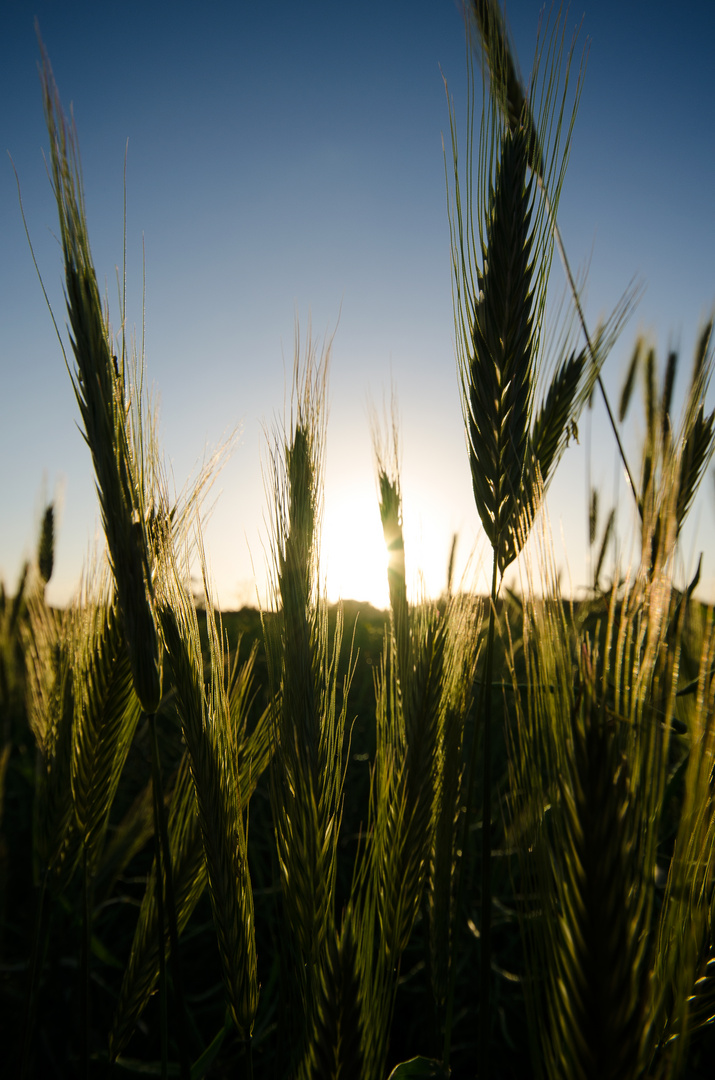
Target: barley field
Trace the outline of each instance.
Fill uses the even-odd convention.
[[[465,23],[472,59],[467,131],[461,134],[447,93],[451,132],[445,155],[458,380],[473,498],[489,551],[490,594],[479,596],[455,582],[453,546],[440,598],[416,602],[408,596],[397,412],[373,419],[374,465],[388,567],[389,610],[326,601],[320,563],[330,351],[297,339],[285,414],[266,434],[271,603],[263,610],[219,611],[202,535],[202,507],[211,467],[178,497],[171,496],[144,373],[124,319],[115,334],[100,294],[88,236],[77,132],[63,108],[48,57],[42,48],[42,89],[50,148],[48,168],[57,207],[70,341],[65,360],[94,473],[106,550],[87,566],[75,600],[61,611],[45,601],[55,551],[55,507],[46,505],[33,559],[0,592],[0,1057],[9,1078],[117,1076],[383,1079],[536,1077],[591,1080],[711,1076],[715,1017],[715,628],[712,608],[695,598],[703,559],[689,581],[678,578],[680,534],[715,451],[715,415],[706,404],[715,356],[712,319],[701,327],[688,373],[673,349],[661,369],[648,341],[636,339],[618,402],[610,403],[600,374],[638,296],[632,288],[600,326],[588,326],[558,224],[558,206],[584,74],[559,14],[543,25],[535,69],[523,84],[496,3],[473,0]],[[612,557],[617,518],[598,490],[589,491],[592,582],[578,600],[562,590],[545,503],[545,492],[594,398],[604,401],[638,523],[637,558],[625,567]],[[570,287],[563,331],[554,339],[542,331],[552,258],[562,261]],[[639,460],[627,459],[621,434],[638,406],[644,431]],[[509,567],[518,567],[519,590],[503,583]]]

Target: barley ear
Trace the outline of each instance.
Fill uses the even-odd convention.
[[[657,858],[662,858],[661,824],[674,752],[671,739],[680,659],[680,628],[673,626],[670,547],[675,493],[671,482],[670,504],[651,571],[611,594],[607,625],[590,640],[567,619],[557,593],[548,603],[532,598],[525,630],[528,688],[525,701],[514,686],[518,717],[516,739],[510,749],[511,788],[515,819],[527,831],[520,855],[527,887],[536,899],[525,907],[527,959],[535,986],[531,1015],[545,1074],[558,1077],[673,1075],[687,1036],[688,996],[693,990],[698,964],[706,958],[703,948],[708,903],[704,904],[713,850],[712,813],[700,785],[710,781],[710,696],[693,730],[705,739],[689,763],[690,775],[665,897],[658,899],[653,878]],[[709,632],[701,664],[702,690],[710,683],[713,640]]]
[[[560,1051],[567,1064],[566,1075],[635,1077],[640,1075],[639,1056],[642,1020],[638,982],[640,948],[630,917],[630,892],[636,887],[637,875],[624,821],[630,796],[625,762],[619,761],[615,742],[602,717],[597,716],[588,685],[573,715],[574,727],[573,755],[569,771],[560,782],[564,819],[564,846],[553,874],[562,880],[556,890],[561,899],[561,911],[555,936],[556,960],[551,1004],[553,1020],[561,1013]]]
[[[358,874],[359,889],[354,893],[359,931],[359,968],[365,1003],[363,1050],[366,1076],[384,1076],[391,1011],[396,989],[395,974],[418,914],[434,849],[436,823],[440,743],[446,706],[445,657],[448,619],[429,603],[410,608],[406,596],[396,426],[392,425],[392,461],[383,451],[384,443],[374,431],[383,529],[390,562],[391,630],[386,636],[380,671],[376,679],[377,746],[369,815],[369,840]],[[451,831],[445,858],[451,865]]]
[[[37,788],[34,811],[33,833],[36,859],[36,872],[42,881],[47,877],[53,888],[60,889],[74,869],[77,850],[70,781],[73,737],[74,700],[68,616],[62,618],[45,607],[44,603],[37,602],[30,605],[28,630],[25,639],[25,651],[28,692],[28,719],[37,744],[36,778]]]
[[[636,343],[621,391],[619,402],[618,419],[622,423],[626,416],[632,395],[643,346],[642,339],[639,338]]]
[[[125,1047],[147,1002],[156,988],[159,976],[159,934],[156,881],[156,861],[154,859],[140,910],[109,1036],[109,1058],[114,1061]],[[185,755],[177,773],[169,809],[168,827],[178,931],[183,931],[205,887],[206,870],[196,809],[196,800],[187,755]],[[164,948],[168,957],[170,950],[169,926],[164,922]]]
[[[493,548],[498,548],[511,516],[524,469],[533,385],[532,283],[530,190],[526,172],[526,145],[523,135],[506,133],[488,210],[484,268],[478,271],[479,293],[474,301],[469,351],[462,361],[462,392],[474,496],[482,524]]]
[[[327,935],[325,952],[322,960],[315,1012],[315,1025],[311,1033],[307,1059],[301,1074],[308,1080],[363,1080],[366,1076],[362,1045],[363,1035],[362,995],[356,942],[352,919],[352,912],[349,908],[344,917],[342,930],[339,934],[334,930]]]
[[[271,479],[273,559],[272,590],[277,617],[265,624],[272,708],[272,735],[275,749],[271,770],[271,797],[287,944],[284,969],[289,1026],[296,1063],[307,1061],[310,1037],[316,1022],[315,1010],[335,932],[335,890],[338,843],[342,812],[347,686],[343,687],[342,702],[336,674],[342,638],[342,615],[338,613],[333,640],[329,641],[326,599],[321,594],[319,555],[329,344],[319,354],[309,335],[302,361],[297,330],[291,417],[277,432],[271,454],[273,475]]]
[[[615,508],[612,508],[607,519],[596,561],[593,577],[593,585],[595,589],[599,589],[599,583],[609,543],[612,536],[615,524]]]
[[[599,493],[597,487],[592,487],[591,492],[591,497],[589,507],[589,545],[592,547],[596,540],[598,521],[599,499]]]
[[[385,739],[390,751],[400,757],[404,755],[405,768],[400,771],[398,784],[403,786],[405,801],[404,837],[400,841],[404,851],[404,864],[396,868],[396,881],[401,892],[398,917],[386,908],[381,915],[388,950],[399,956],[406,946],[422,895],[433,843],[435,794],[440,729],[446,698],[446,684],[443,680],[448,619],[427,603],[410,607],[407,600],[399,466],[399,442],[394,397],[389,435],[381,431],[373,417],[373,436],[379,491],[379,506],[388,558],[388,581],[391,605],[391,661],[383,683],[382,718],[378,726],[378,741]],[[378,790],[377,805],[388,796]],[[379,784],[381,772],[377,770],[376,777]]]
[[[543,402],[536,415],[530,435],[522,481],[515,500],[512,518],[507,525],[501,543],[499,562],[502,572],[518,555],[527,536],[554,470],[572,432],[581,407],[589,395],[594,381],[583,378],[586,367],[586,355],[583,351],[579,354],[573,353],[556,371]]]
[[[529,161],[529,120],[513,124],[500,108],[500,101],[492,79],[491,94],[482,111],[478,171],[472,172],[474,111],[473,90],[470,80],[467,127],[466,194],[463,199],[453,111],[450,106],[454,189],[449,211],[453,274],[453,302],[463,408],[475,503],[492,548],[498,553],[501,574],[519,549],[517,539],[525,505],[533,518],[533,484],[528,498],[522,495],[525,476],[528,485],[536,463],[530,443],[541,328],[554,239],[543,200],[538,197]],[[575,358],[564,362],[553,383],[553,392],[543,419],[551,421],[536,431],[544,464],[551,468],[572,413],[570,408],[584,364]],[[549,68],[540,102],[539,127],[550,132],[555,111],[561,59],[560,46],[548,53]],[[557,120],[553,124],[546,168],[559,174],[552,201],[555,209],[568,151],[568,136],[562,152],[560,142],[566,87]],[[560,431],[555,428],[556,419],[565,421]],[[541,487],[549,477],[541,475]]]
[[[661,402],[661,437],[666,444],[669,440],[671,435],[671,419],[670,414],[673,391],[677,369],[679,354],[674,350],[670,350],[667,358]]]
[[[163,632],[177,690],[177,706],[190,758],[214,921],[228,1002],[235,1025],[244,1041],[251,1037],[258,1001],[253,898],[247,860],[244,808],[240,801],[235,763],[230,755],[231,723],[222,647],[205,579],[211,672],[210,686],[204,689],[203,664],[195,607],[173,564],[168,561],[162,584],[166,592],[160,608]]]
[[[676,514],[678,531],[680,531],[705,472],[710,463],[715,447],[715,411],[706,415],[704,407],[705,394],[709,385],[715,363],[715,351],[713,337],[713,323],[711,319],[700,336],[696,349],[693,378],[679,439],[680,453]]]
[[[538,183],[586,342],[589,358],[596,363],[596,352],[586,324],[579,290],[569,264],[557,220],[557,209],[567,161],[570,141],[583,83],[585,51],[578,76],[570,118],[567,123],[566,146],[562,155],[559,150],[563,120],[567,118],[566,101],[572,59],[577,33],[573,38],[566,65],[561,105],[557,104],[565,40],[566,23],[560,6],[554,24],[550,27],[550,16],[544,21],[543,34],[540,28],[539,41],[528,90],[522,87],[497,0],[467,0],[465,7],[471,15],[472,41],[481,45],[481,53],[489,70],[491,95],[499,105],[506,126],[513,132],[519,125],[526,131],[530,149],[529,164]],[[632,492],[638,504],[638,496],[602,379],[599,371],[594,377],[601,391],[609,420]],[[632,307],[639,289],[631,284],[623,298]],[[547,76],[541,83],[538,76],[539,63],[545,54],[547,63]],[[538,101],[536,120],[530,106]],[[558,112],[558,122],[552,123],[554,114]]]
[[[599,326],[591,344],[591,362],[585,350],[568,352],[557,365],[533,418],[523,476],[512,518],[502,542],[499,565],[502,571],[520,552],[529,534],[559,462],[571,439],[578,441],[578,420],[584,406],[591,396],[603,365],[631,310],[633,297],[627,292],[605,323]]]
[[[75,719],[71,775],[74,812],[92,875],[96,867],[113,801],[141,711],[133,686],[132,676],[119,611],[107,603],[106,597],[97,599],[85,596],[82,608],[75,616],[78,629],[73,660],[75,709]]]
[[[712,675],[715,659],[715,631],[711,610],[707,616],[703,633],[696,693],[680,700],[685,707],[677,712],[686,725],[683,795],[676,835],[658,924],[649,1002],[652,1018],[646,1043],[652,1059],[675,1075],[685,1061],[689,1037],[711,1020],[713,1012],[712,913],[715,896],[712,867],[715,854],[715,809],[711,796],[713,755],[715,751],[715,686]],[[667,712],[674,714],[675,697],[674,688]]]
[[[102,850],[96,870],[95,887],[95,895],[98,903],[102,903],[111,896],[119,879],[131,862],[146,846],[153,836],[152,795],[151,781],[142,788],[112,832]]]
[[[402,515],[403,511],[400,481],[400,456],[396,398],[393,391],[391,416],[389,422],[381,424],[374,410],[372,417],[372,437],[378,484],[378,500],[384,540],[388,558],[387,574],[392,626],[392,645],[396,652],[399,686],[407,687],[409,676],[410,650],[410,618],[407,597],[405,553]]]
[[[189,757],[185,754],[178,770],[169,806],[168,829],[179,935],[185,929],[207,882],[206,866]],[[110,1058],[115,1059],[125,1047],[137,1022],[156,987],[159,975],[158,914],[156,903],[156,861],[154,859],[137,922],[110,1035]],[[246,806],[270,758],[269,713],[265,710],[251,733],[237,739],[234,748],[241,805]],[[233,670],[232,726],[235,733],[245,732],[247,714],[251,701],[251,685],[255,655],[255,649],[247,661]],[[149,788],[140,795],[137,816],[146,826],[141,836],[152,823]],[[132,841],[132,831],[119,828],[115,846]],[[170,954],[170,935],[165,925],[165,951]]]
[[[51,503],[46,506],[43,514],[38,547],[37,562],[41,580],[44,585],[48,583],[52,575],[54,563],[54,548],[55,544],[54,521],[54,507]]]
[[[50,172],[58,211],[65,270],[66,301],[76,367],[70,372],[84,427],[84,434],[92,455],[105,534],[120,607],[122,612],[136,691],[146,713],[155,714],[161,697],[161,652],[154,609],[152,575],[152,555],[146,527],[153,493],[146,489],[147,463],[134,459],[124,383],[124,369],[115,368],[108,322],[104,315],[89,244],[76,133],[65,118],[48,59],[42,50],[42,82],[46,122],[50,140]]]

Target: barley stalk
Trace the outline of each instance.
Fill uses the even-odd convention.
[[[713,740],[712,631],[706,631],[700,670],[700,695],[690,723],[689,775],[665,895],[656,905],[653,876],[659,852],[659,831],[673,755],[673,732],[682,632],[681,604],[672,599],[672,546],[677,527],[677,468],[665,472],[656,502],[661,522],[654,559],[619,599],[612,591],[607,625],[598,646],[567,619],[557,588],[547,540],[543,544],[539,580],[551,582],[548,600],[532,598],[525,608],[524,640],[528,663],[528,688],[524,699],[514,676],[518,723],[510,749],[511,791],[514,826],[526,830],[519,848],[526,882],[537,893],[524,921],[530,976],[535,985],[530,1018],[535,1032],[535,1059],[547,1076],[624,1077],[675,1075],[683,1062],[689,1027],[689,1007],[708,956],[707,925],[713,893],[712,863],[715,821],[709,792]]]
[[[558,21],[547,43],[537,52],[529,98],[521,91],[495,3],[476,3],[475,14],[482,40],[491,96],[482,113],[476,190],[476,213],[473,204],[473,101],[469,94],[465,208],[462,202],[454,116],[450,107],[455,192],[450,202],[454,310],[464,417],[476,507],[493,550],[491,604],[480,712],[483,765],[481,980],[481,1071],[486,1078],[489,1070],[491,869],[491,685],[497,595],[503,573],[522,548],[554,470],[606,353],[590,350],[594,363],[587,372],[583,354],[567,354],[557,367],[539,412],[533,417],[541,330],[554,237],[553,228],[581,83],[561,147],[570,65],[569,55],[562,87],[563,34]],[[468,838],[476,767],[477,742],[475,738],[469,765],[462,851]],[[447,1067],[450,1048],[454,978],[448,999],[444,1062]],[[619,310],[601,336],[604,344],[624,315]],[[543,53],[546,57],[546,76],[539,81],[538,72]],[[460,871],[457,908],[459,914],[464,877]],[[544,178],[550,179],[551,201],[545,198]],[[536,117],[532,114],[532,101],[538,101]]]
[[[73,703],[72,680],[67,647],[61,635],[57,617],[43,603],[35,602],[29,609],[29,625],[25,644],[28,688],[28,719],[37,743],[33,836],[35,885],[39,885],[35,925],[27,988],[20,1070],[22,1080],[29,1075],[30,1061],[42,962],[49,930],[49,892],[58,889],[75,867],[72,856],[73,824],[70,778],[71,767]]]
[[[377,746],[369,815],[369,842],[359,864],[354,893],[358,943],[357,956],[366,1010],[362,1041],[365,1076],[383,1076],[400,959],[408,943],[418,913],[435,848],[438,813],[438,787],[443,780],[444,722],[446,708],[445,655],[450,619],[430,603],[411,608],[407,601],[396,416],[394,406],[389,444],[376,421],[372,422],[383,533],[388,553],[388,581],[391,603],[391,631],[386,639],[381,668],[376,680],[377,710]],[[438,839],[450,848],[444,857],[448,868],[448,892],[451,879],[451,833],[441,828]],[[457,769],[458,739],[452,737],[447,748],[449,768]]]
[[[169,811],[168,828],[175,889],[178,932],[183,932],[206,885],[206,870],[200,825],[196,808],[196,796],[187,756],[179,768],[174,786]],[[113,1059],[120,1054],[156,986],[159,965],[158,944],[158,916],[156,900],[156,860],[152,867],[141,907],[110,1035],[110,1055]],[[250,690],[255,659],[255,649],[244,664],[234,670],[231,699],[231,756],[236,762],[240,805],[246,806],[269,760],[271,750],[269,713],[265,710],[250,734],[245,734],[246,717],[251,701]],[[169,953],[171,943],[165,926],[165,948]]]
[[[280,617],[265,626],[272,703],[275,753],[271,774],[271,795],[283,905],[287,926],[289,947],[285,962],[289,1030],[294,1041],[291,1054],[300,1075],[310,1075],[311,1060],[339,1053],[339,1048],[324,1044],[330,1029],[317,1023],[318,1002],[332,993],[331,981],[335,976],[335,888],[344,770],[344,739],[348,684],[343,686],[342,703],[338,698],[337,664],[342,640],[342,616],[338,613],[333,641],[328,640],[326,600],[319,593],[319,550],[329,345],[320,358],[308,335],[304,361],[300,359],[297,328],[291,420],[276,437],[272,451],[273,596]]]
[[[457,856],[457,829],[461,792],[464,725],[473,703],[472,696],[480,641],[481,607],[471,600],[454,597],[446,614],[447,636],[444,672],[445,688],[441,713],[435,785],[435,814],[434,841],[430,859],[428,886],[428,906],[430,938],[430,972],[434,997],[439,1010],[444,1009],[449,987],[450,966],[452,962],[452,927],[454,915],[454,887]]]
[[[71,642],[68,616],[61,620],[41,603],[31,604],[28,635],[25,641],[28,685],[28,717],[38,748],[36,777],[38,788],[35,804],[34,841],[38,861],[37,876],[58,888],[75,867],[72,857],[72,835],[75,829],[71,793],[72,734],[74,709],[74,691],[71,666]]]
[[[155,989],[159,973],[159,927],[156,880],[157,868],[155,859],[147,884],[121,988],[109,1041],[110,1058],[115,1059],[125,1046],[147,1001]],[[174,879],[178,933],[182,932],[205,886],[206,875],[200,836],[195,809],[195,797],[186,756],[179,770],[173,790],[168,823]],[[167,955],[170,948],[168,926],[163,922],[164,946]]]

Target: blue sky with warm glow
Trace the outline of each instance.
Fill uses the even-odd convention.
[[[142,243],[146,259],[146,350],[149,380],[160,396],[162,445],[177,488],[226,433],[239,425],[240,438],[216,485],[205,544],[222,606],[237,606],[265,593],[266,498],[261,473],[268,430],[283,411],[285,378],[292,368],[295,318],[318,339],[334,334],[327,449],[324,558],[330,592],[385,602],[379,568],[380,538],[368,405],[395,384],[399,401],[408,568],[433,594],[442,589],[451,534],[460,532],[459,570],[474,547],[487,559],[469,479],[456,375],[442,135],[449,130],[443,71],[464,133],[466,69],[463,22],[454,0],[285,3],[95,3],[5,0],[0,17],[0,148],[12,156],[38,261],[58,322],[65,323],[55,206],[41,153],[49,145],[43,119],[33,18],[36,14],[64,105],[73,105],[82,154],[88,221],[95,266],[117,322],[116,266],[122,262],[124,152],[129,139],[127,171],[128,318],[142,332]],[[558,217],[573,266],[590,262],[586,312],[591,325],[612,308],[634,274],[648,289],[604,369],[614,402],[638,330],[651,335],[662,363],[669,346],[679,346],[689,372],[695,335],[715,303],[715,143],[711,49],[715,10],[709,1],[669,4],[583,0],[571,6],[570,28],[584,16],[578,47],[589,39],[591,53]],[[100,526],[89,455],[77,428],[77,407],[25,239],[12,166],[5,154],[0,165],[0,573],[12,591],[23,558],[32,551],[44,494],[61,500],[52,601],[68,599]],[[567,451],[548,499],[558,561],[577,585],[586,580],[585,416],[580,446]],[[703,548],[706,594],[715,594],[715,487],[708,477],[683,542],[683,574]],[[609,505],[617,472],[613,442],[599,403],[592,416],[592,473]],[[524,75],[530,71],[541,5],[513,0],[507,14]],[[625,438],[634,462],[641,415],[633,408]],[[623,537],[631,530],[631,512],[621,480]],[[551,271],[554,296],[564,287],[557,258]]]

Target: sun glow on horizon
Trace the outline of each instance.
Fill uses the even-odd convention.
[[[326,499],[322,530],[321,555],[321,574],[330,603],[348,599],[366,602],[379,609],[389,608],[389,597],[387,573],[388,557],[382,530],[376,492],[367,486],[365,490],[344,489]],[[408,597],[411,602],[418,602],[426,597],[437,598],[447,585],[447,568],[452,534],[444,521],[427,518],[414,519],[407,513],[403,526]],[[454,584],[460,586],[460,574],[458,570]]]
[[[321,551],[321,570],[325,580],[328,599],[332,604],[340,599],[353,599],[369,603],[377,608],[384,609],[389,606],[387,578],[387,554],[383,537],[375,492],[357,495],[352,491],[345,491],[326,501],[323,520]]]

